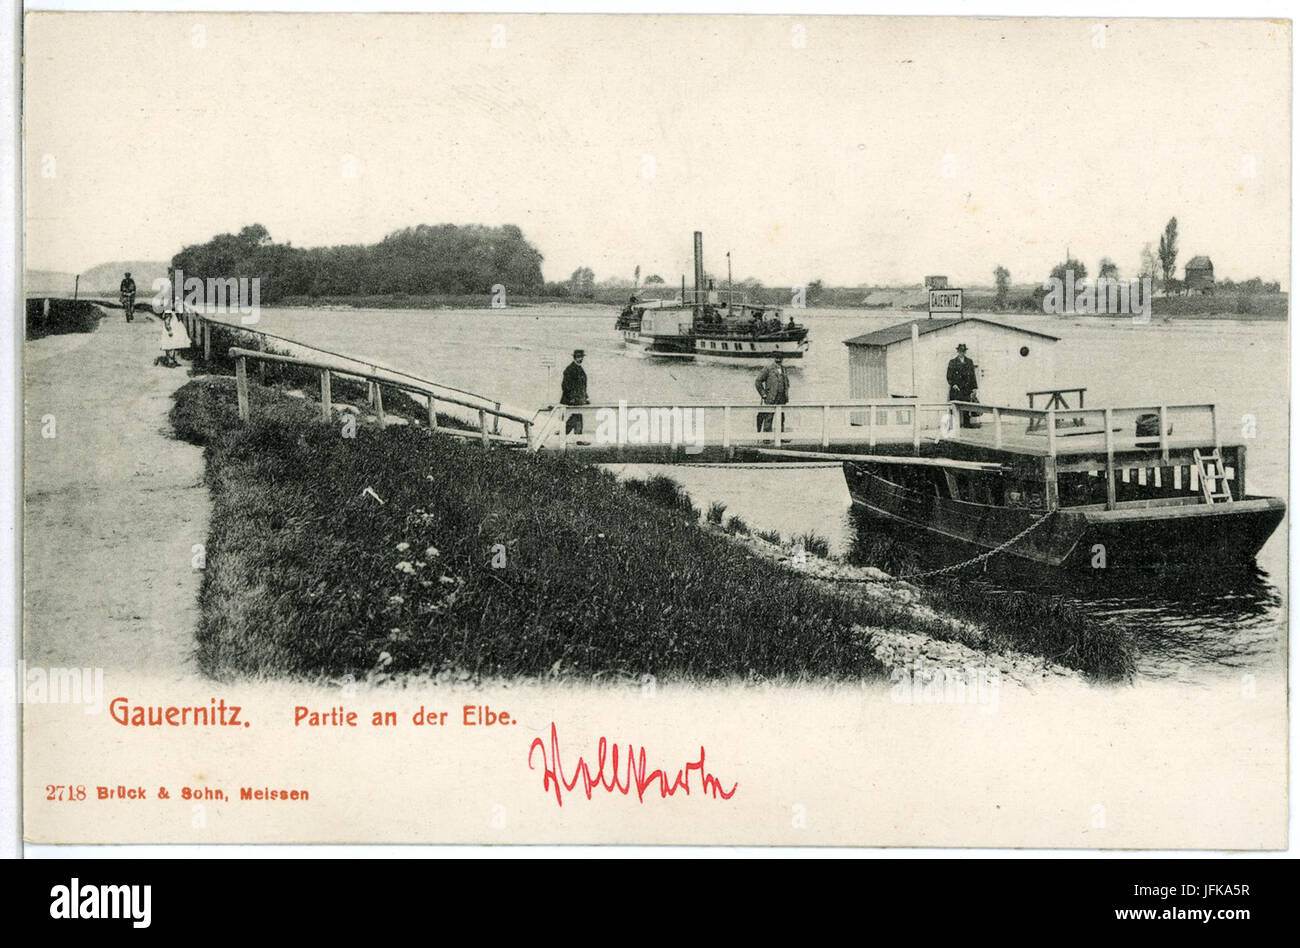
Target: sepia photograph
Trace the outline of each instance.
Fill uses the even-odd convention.
[[[28,11],[22,21],[21,655],[13,690],[21,708],[23,832],[28,844],[405,843],[1229,850],[1287,849],[1292,27],[1288,20],[737,15],[370,14]]]

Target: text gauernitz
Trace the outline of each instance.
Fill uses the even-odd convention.
[[[82,884],[77,877],[73,877],[68,885],[57,885],[51,888],[50,916],[56,919],[131,919],[134,928],[149,928],[151,920],[151,885],[104,885]]]

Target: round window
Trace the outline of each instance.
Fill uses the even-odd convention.
[[[1019,351],[1021,356],[1024,357],[1028,356],[1030,349],[1026,346],[1022,346]]]

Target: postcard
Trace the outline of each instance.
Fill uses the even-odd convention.
[[[23,652],[8,684],[22,717],[24,837],[31,843],[466,843],[1277,850],[1288,847],[1287,746],[1291,23],[1271,20],[652,15],[407,15],[29,12],[23,21]]]

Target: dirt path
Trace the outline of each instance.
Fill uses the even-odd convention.
[[[187,381],[186,369],[155,366],[159,321],[143,313],[128,325],[119,311],[108,310],[96,334],[50,337],[25,344],[24,482],[24,603],[25,659],[29,666],[86,667],[194,675],[192,656],[200,572],[192,567],[193,547],[206,541],[210,497],[203,483],[202,450],[171,438],[168,417],[174,391]]]

